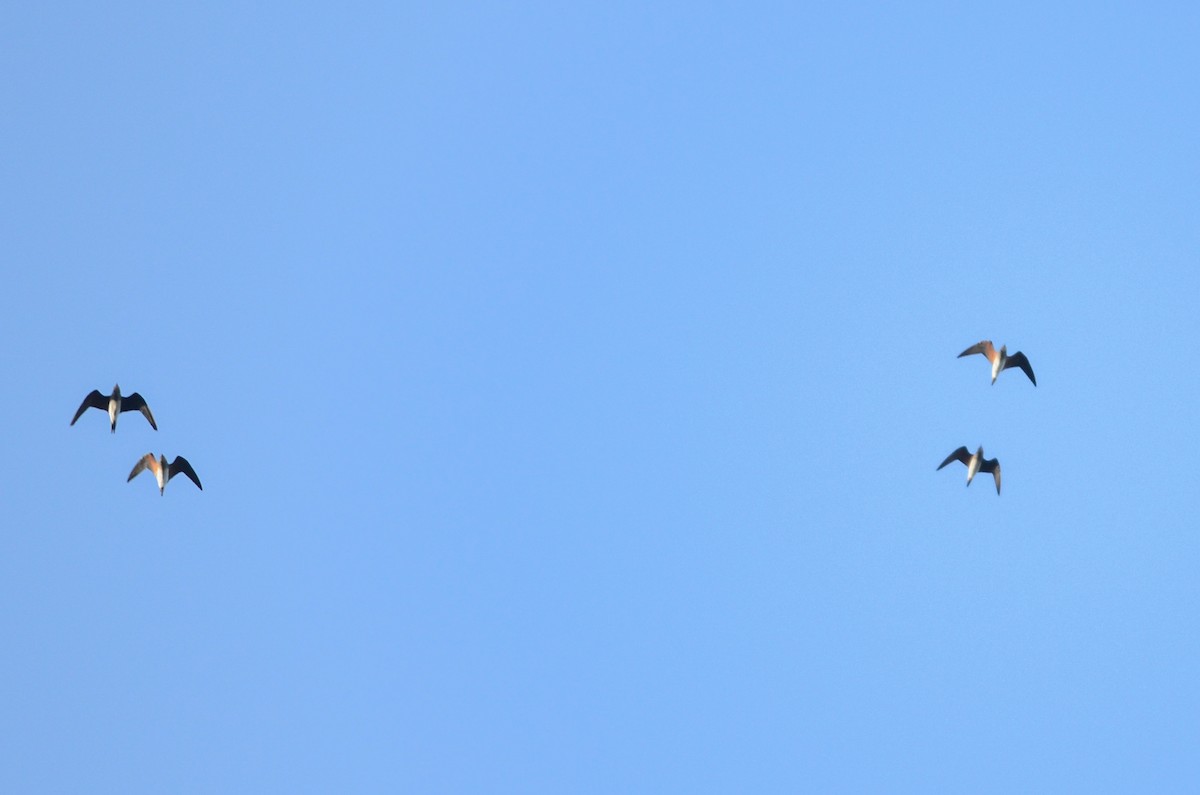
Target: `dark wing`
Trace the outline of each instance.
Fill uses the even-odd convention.
[[[157,465],[157,461],[152,453],[149,453],[140,458],[131,471],[127,479],[127,482],[131,481],[137,475],[144,470],[149,468],[152,469]]]
[[[1036,387],[1036,379],[1032,369],[1027,358],[1023,353],[1018,351],[1008,356],[1005,365],[1005,369],[1016,366],[1023,370]]]
[[[180,473],[184,474],[192,480],[199,489],[204,490],[199,479],[189,462],[183,456],[177,456],[170,465],[170,479]]]
[[[69,425],[74,425],[81,415],[89,408],[95,408],[107,411],[108,405],[109,397],[101,394],[98,390],[93,390],[84,400],[78,409]]]
[[[967,448],[963,446],[951,453],[937,468],[939,470],[952,461],[957,460],[961,462],[965,465],[969,465],[971,455]]]
[[[136,410],[140,411],[148,420],[153,429],[157,430],[157,426],[150,409],[140,394],[135,392],[128,396],[122,396],[121,412]]]
[[[990,472],[994,478],[998,495],[1000,494],[1001,484],[1001,468],[997,459],[984,459],[980,465],[980,472]]]
[[[991,361],[994,355],[994,349],[990,340],[983,340],[965,350],[956,357],[961,358],[969,355],[978,354],[982,354]]]

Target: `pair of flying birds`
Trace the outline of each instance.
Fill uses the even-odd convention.
[[[997,352],[989,340],[983,340],[960,353],[958,358],[981,353],[991,363],[991,383],[994,384],[1000,372],[1011,367],[1020,367],[1036,387],[1036,378],[1026,356],[1019,351],[1009,355],[1004,345]],[[984,459],[981,445],[973,455],[966,446],[962,446],[950,454],[937,468],[939,470],[951,462],[957,460],[967,466],[967,487],[978,472],[993,474],[998,495],[1001,488],[1001,470],[998,459]]]
[[[72,426],[89,407],[108,412],[111,430],[114,434],[120,413],[127,411],[140,411],[146,418],[153,429],[157,431],[157,426],[151,410],[140,394],[135,392],[127,396],[122,396],[119,385],[115,385],[111,395],[105,395],[94,389],[84,400],[71,421]],[[162,496],[169,480],[177,474],[184,474],[202,490],[202,486],[198,477],[189,462],[183,456],[178,456],[169,464],[164,455],[157,459],[152,453],[148,453],[135,464],[127,479],[127,483],[144,470],[149,469],[155,476]]]

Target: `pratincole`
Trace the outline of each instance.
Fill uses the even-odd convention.
[[[106,411],[109,415],[111,430],[114,434],[118,417],[121,412],[137,410],[141,412],[147,419],[152,427],[157,431],[157,426],[150,409],[143,398],[136,392],[126,396],[122,396],[119,385],[114,385],[112,395],[104,395],[97,390],[93,390],[85,398],[71,421],[72,426],[88,408],[94,408]]]
[[[997,459],[984,459],[983,454],[983,449],[981,445],[974,454],[970,453],[966,447],[962,446],[950,454],[936,469],[940,470],[952,461],[957,460],[967,466],[967,486],[969,486],[975,475],[979,472],[991,473],[994,477],[997,493],[1000,494],[1001,484],[1001,468]]]
[[[1000,372],[1011,367],[1018,367],[1023,370],[1036,387],[1037,383],[1035,376],[1027,357],[1020,351],[1007,355],[1006,345],[997,352],[990,340],[983,340],[960,353],[958,358],[976,354],[983,354],[991,364],[991,383],[994,384]]]
[[[148,453],[137,462],[128,477],[127,483],[145,469],[149,469],[155,475],[160,492],[160,496],[163,495],[167,482],[177,474],[182,473],[192,480],[199,489],[204,490],[199,479],[189,462],[183,456],[177,456],[169,465],[164,455],[160,459],[156,459],[152,453]]]

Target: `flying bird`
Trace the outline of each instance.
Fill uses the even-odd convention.
[[[1021,352],[1016,352],[1010,355],[1007,354],[1006,346],[1002,346],[998,353],[990,340],[983,340],[960,353],[957,358],[975,354],[982,354],[988,359],[992,367],[991,373],[992,377],[991,383],[994,384],[1000,372],[1011,367],[1018,367],[1023,370],[1036,387],[1037,382],[1034,373],[1026,356]]]
[[[152,453],[148,453],[137,461],[126,481],[129,482],[142,471],[148,469],[155,475],[160,492],[160,496],[163,495],[167,482],[177,474],[182,473],[192,480],[199,489],[204,490],[199,479],[191,465],[183,456],[177,456],[169,465],[164,455],[160,459],[156,459]]]
[[[114,434],[118,416],[121,412],[135,410],[139,411],[146,417],[153,429],[157,430],[157,426],[150,409],[140,394],[135,392],[127,396],[122,396],[119,385],[114,385],[112,395],[104,395],[97,390],[91,392],[85,398],[71,421],[72,426],[88,408],[96,408],[107,412],[110,420],[111,430]]]
[[[970,453],[966,447],[962,446],[950,454],[936,469],[940,470],[952,461],[957,460],[967,466],[967,486],[969,486],[974,476],[979,472],[991,473],[994,478],[998,496],[1001,488],[1001,468],[997,459],[984,459],[983,454],[983,449],[981,445],[974,454]]]

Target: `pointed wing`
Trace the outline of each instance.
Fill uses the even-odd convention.
[[[965,465],[969,465],[971,454],[964,445],[950,454],[937,468],[939,470],[944,467],[952,461],[957,460],[961,462]]]
[[[980,471],[985,472],[990,472],[994,478],[998,495],[1000,494],[1001,486],[1001,468],[997,459],[984,459],[980,465]]]
[[[89,408],[97,408],[107,411],[109,398],[101,394],[98,390],[94,390],[86,396],[69,424],[73,426],[82,414]]]
[[[183,456],[177,456],[170,465],[170,478],[172,478],[177,474],[182,473],[191,479],[200,490],[204,490],[198,477],[189,462]]]
[[[1007,357],[1004,370],[1013,367],[1018,367],[1023,370],[1036,387],[1037,382],[1030,364],[1027,358],[1023,353],[1018,351]]]
[[[978,354],[982,354],[990,361],[994,359],[995,353],[994,349],[990,340],[983,340],[968,348],[959,354],[957,358],[961,358],[969,355]]]
[[[149,469],[156,474],[159,468],[159,463],[152,453],[148,453],[139,459],[131,471],[127,479],[127,483],[144,470]]]
[[[153,429],[157,430],[157,426],[150,409],[140,394],[135,392],[128,396],[122,396],[121,412],[136,410],[140,411],[148,420]]]

